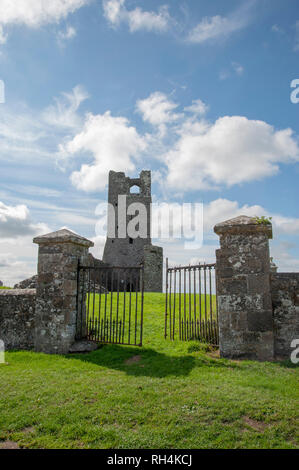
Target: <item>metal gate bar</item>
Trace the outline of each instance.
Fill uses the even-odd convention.
[[[201,340],[215,345],[219,345],[218,320],[216,276],[216,264],[203,264],[184,266],[169,267],[167,258],[166,261],[166,288],[165,311],[165,338],[175,339],[177,332],[180,340]]]
[[[78,272],[77,320],[77,339],[85,338],[91,341],[102,343],[107,343],[129,345],[142,346],[143,332],[144,281],[144,271],[143,266],[121,267],[106,267],[82,266],[78,265]]]

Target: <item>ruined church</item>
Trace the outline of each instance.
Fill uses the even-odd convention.
[[[163,262],[163,248],[152,245],[151,236],[151,171],[142,170],[138,178],[131,178],[126,176],[124,172],[109,171],[108,202],[107,237],[104,249],[102,262],[107,266],[122,267],[126,267],[144,265],[144,290],[147,292],[162,292]],[[129,237],[128,229],[131,220],[137,216],[138,209],[135,214],[134,203],[141,203],[145,209],[146,213],[146,236]],[[121,223],[125,221],[125,229],[124,233],[120,233],[121,227]],[[124,206],[120,208],[118,204],[124,202]],[[127,196],[124,198],[119,198],[119,196]],[[121,221],[120,217],[125,219]]]

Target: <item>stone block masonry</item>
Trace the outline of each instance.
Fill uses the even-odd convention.
[[[35,350],[40,352],[66,354],[75,340],[77,327],[77,270],[79,261],[83,264],[88,263],[88,248],[94,246],[92,242],[68,230],[64,229],[56,232],[35,238],[33,241],[39,245],[38,262],[38,280],[36,300],[35,343]]]
[[[115,213],[111,213],[108,209],[108,232],[103,254],[103,262],[111,266],[137,266],[143,263],[144,247],[151,244],[151,221],[150,217],[151,193],[151,172],[143,170],[140,174],[140,178],[132,178],[126,177],[124,173],[111,171],[109,173],[108,202],[115,209]],[[138,237],[133,240],[129,236],[127,232],[128,224],[132,216],[128,215],[128,209],[130,205],[136,203],[142,203],[146,210],[146,225],[147,233],[145,238]],[[126,196],[125,208],[120,209],[118,196]],[[141,193],[135,194],[130,193],[130,188],[135,185],[139,187]],[[121,220],[124,216],[126,233],[120,234]],[[109,236],[109,227],[115,227],[115,236],[111,238]]]
[[[0,340],[4,341],[5,350],[30,350],[34,348],[35,325],[35,313],[36,291],[35,289],[25,289],[21,290],[13,289],[9,289],[5,290],[0,290]]]
[[[145,292],[162,292],[163,270],[163,250],[161,247],[150,245],[144,246],[144,288]]]
[[[220,249],[216,251],[217,268],[217,282],[220,350],[221,357],[271,361],[274,357],[273,317],[270,284],[270,271],[269,238],[272,238],[272,225],[257,224],[254,218],[241,216],[219,224],[215,226],[214,230],[220,237]]]
[[[146,170],[142,170],[138,178],[132,178],[128,177],[122,172],[109,171],[109,178],[108,200],[110,208],[115,208],[112,212],[108,210],[108,231],[103,256],[103,261],[106,265],[123,267],[145,265],[144,287],[146,292],[162,292],[163,262],[163,249],[152,245],[151,234],[151,172]],[[141,204],[146,211],[146,215],[142,221],[136,224],[139,228],[140,233],[144,231],[143,236],[139,235],[135,238],[130,238],[127,228],[136,216],[141,215],[135,205],[134,215],[128,213],[129,208],[133,209],[135,204]],[[121,208],[119,202],[119,196],[125,197],[125,205]],[[130,189],[134,186],[140,189],[138,193],[132,193]],[[113,236],[110,233],[110,228],[114,228],[115,232]],[[125,233],[122,232],[125,227]]]
[[[274,332],[274,351],[277,359],[289,359],[292,351],[291,344],[294,339],[299,339],[299,273],[271,273],[271,287],[273,310]]]

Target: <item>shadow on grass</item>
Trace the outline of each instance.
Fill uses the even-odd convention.
[[[290,359],[285,359],[287,360],[279,360],[274,362],[279,366],[283,368],[292,369],[299,369],[299,363],[295,364],[296,363],[292,363]]]
[[[129,375],[157,377],[161,378],[169,376],[187,376],[196,364],[196,359],[191,356],[169,356],[149,348],[144,348],[113,345],[103,345],[97,350],[91,353],[85,354],[73,354],[64,356],[69,359],[76,359],[103,367],[123,371]]]
[[[196,357],[190,355],[180,356],[173,356],[158,352],[150,348],[143,348],[114,345],[103,345],[97,350],[91,353],[85,354],[73,354],[65,356],[68,359],[77,359],[84,362],[95,364],[99,366],[122,371],[129,375],[140,376],[145,376],[161,378],[171,376],[185,376],[189,375],[193,368],[201,366],[210,367],[228,367],[228,365],[218,360]]]

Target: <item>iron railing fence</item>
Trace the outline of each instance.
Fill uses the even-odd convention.
[[[101,343],[108,343],[128,345],[142,346],[143,330],[144,279],[144,273],[143,266],[123,267],[105,267],[82,266],[78,265],[78,272],[77,326],[77,337],[82,338]]]
[[[166,261],[166,288],[165,311],[165,338],[169,338],[173,340],[178,337],[181,340],[200,340],[217,346],[219,342],[217,297],[216,278],[216,264],[203,264],[184,266],[168,267],[168,258]]]

